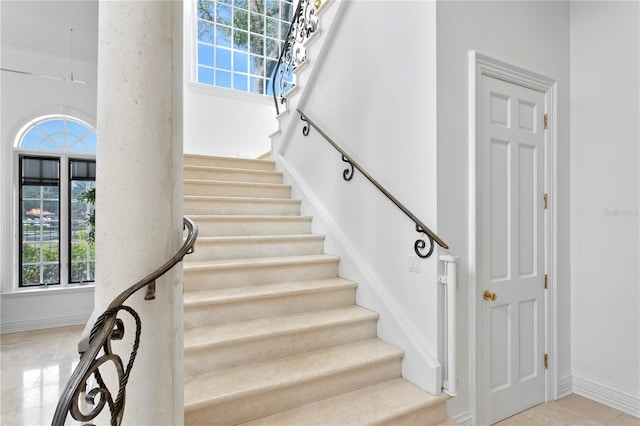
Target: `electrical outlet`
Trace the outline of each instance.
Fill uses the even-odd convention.
[[[420,273],[421,271],[421,265],[420,258],[416,256],[412,255],[408,255],[408,270],[409,272]]]

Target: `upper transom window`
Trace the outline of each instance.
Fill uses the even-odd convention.
[[[281,47],[286,37],[293,13],[292,0],[197,0],[197,81],[200,83],[258,94],[271,95],[272,91],[270,81],[279,57]]]
[[[41,118],[34,122],[29,123],[23,130],[23,135],[20,139],[19,148],[31,150],[64,152],[90,154],[96,154],[96,134],[88,125],[78,120],[65,116],[52,116]]]

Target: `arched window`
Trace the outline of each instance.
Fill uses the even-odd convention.
[[[81,195],[95,187],[96,159],[96,134],[90,125],[74,117],[59,115],[40,117],[25,124],[18,134],[15,144],[18,164],[19,199],[17,204],[19,211],[19,287],[28,287],[45,285],[81,283],[93,281],[95,272],[95,255],[93,243],[88,240],[87,218],[93,207],[83,200]]]
[[[96,135],[94,130],[87,124],[77,119],[67,116],[49,116],[36,119],[24,126],[18,141],[18,146],[23,149],[33,150],[67,152],[91,154],[96,154]]]

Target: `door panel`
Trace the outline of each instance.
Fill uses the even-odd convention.
[[[482,106],[478,152],[480,156],[479,229],[479,288],[482,320],[481,367],[485,423],[496,422],[544,401],[544,247],[543,193],[544,189],[544,132],[543,128],[544,94],[539,92],[487,76],[482,76]],[[482,298],[485,290],[496,296],[494,300]]]
[[[536,344],[536,340],[537,331],[536,326],[537,322],[536,315],[537,312],[536,307],[537,301],[534,299],[530,300],[522,301],[519,304],[519,354],[520,358],[518,379],[523,380],[533,377],[537,372],[536,363],[536,355],[537,351]]]
[[[511,345],[511,318],[510,305],[500,305],[498,306],[492,306],[490,312],[491,321],[490,334],[489,338],[491,347],[491,390],[497,390],[503,389],[509,387],[511,383],[511,353],[508,349]]]
[[[534,275],[537,273],[536,266],[537,241],[536,236],[537,226],[536,201],[535,197],[537,193],[535,186],[536,184],[536,147],[528,145],[522,144],[518,148],[518,168],[519,172],[518,181],[518,209],[520,214],[518,231],[519,239],[519,271],[520,277]]]
[[[510,241],[511,243],[510,210],[510,183],[511,167],[510,142],[491,138],[490,143],[491,192],[490,203],[490,218],[491,222],[490,231],[491,259],[491,280],[496,281],[509,279],[510,275],[511,258]]]

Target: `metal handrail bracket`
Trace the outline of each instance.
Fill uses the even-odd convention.
[[[342,155],[342,160],[348,164],[349,168],[344,170],[343,175],[344,180],[348,181],[352,179],[355,167],[364,176],[381,192],[391,201],[407,216],[415,223],[417,232],[424,233],[430,241],[430,247],[428,253],[422,253],[421,250],[425,248],[426,244],[424,240],[417,240],[414,245],[414,250],[419,257],[424,258],[430,257],[434,250],[434,242],[444,249],[449,249],[448,245],[434,232],[428,227],[414,214],[407,208],[356,161],[329,136],[312,120],[302,110],[296,109],[305,125],[302,130],[303,136],[308,136],[309,132],[309,126],[313,127],[318,133]]]

